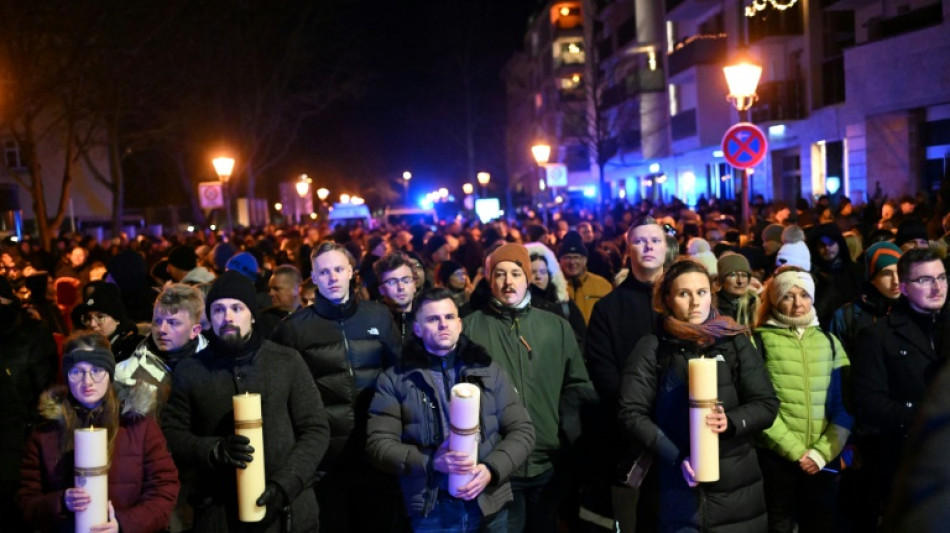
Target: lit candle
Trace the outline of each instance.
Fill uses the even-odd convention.
[[[697,481],[704,482],[719,481],[719,437],[706,423],[706,416],[712,413],[716,403],[718,394],[717,383],[717,362],[715,358],[696,358],[688,361],[690,406],[689,410],[690,426],[690,462]]]
[[[266,514],[266,507],[257,506],[256,501],[264,491],[266,483],[264,459],[261,396],[256,393],[246,393],[233,396],[233,404],[235,424],[235,433],[247,437],[254,450],[252,454],[253,460],[247,464],[247,469],[236,469],[239,518],[241,522],[260,522]]]
[[[451,429],[449,436],[449,449],[453,451],[461,451],[467,453],[477,464],[478,454],[479,414],[480,408],[480,389],[475,385],[467,383],[461,383],[454,386],[451,390],[451,397],[449,405],[449,418]],[[448,485],[449,493],[453,496],[458,496],[458,489],[473,480],[474,474],[449,474]]]
[[[89,533],[91,526],[108,522],[108,471],[109,467],[108,452],[108,438],[106,428],[89,427],[74,430],[74,481],[75,487],[82,488],[89,494],[91,500],[85,511],[75,512],[75,532],[80,533]]]

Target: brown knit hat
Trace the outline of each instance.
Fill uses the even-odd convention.
[[[510,261],[515,263],[522,268],[526,276],[530,279],[532,275],[531,270],[531,263],[529,254],[526,248],[519,244],[510,243],[502,246],[489,255],[486,261],[487,273],[486,278],[490,276],[494,268],[499,262]]]

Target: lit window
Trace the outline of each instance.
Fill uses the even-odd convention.
[[[19,169],[24,168],[23,160],[22,160],[19,147],[17,142],[13,140],[8,140],[3,143],[4,157],[4,163],[7,168],[12,169]]]

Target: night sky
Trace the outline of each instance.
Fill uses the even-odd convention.
[[[401,175],[404,170],[413,171],[412,195],[416,198],[441,185],[458,190],[464,181],[474,181],[474,176],[466,177],[468,164],[461,140],[465,132],[463,75],[470,75],[475,124],[476,170],[487,170],[500,178],[504,171],[505,90],[501,70],[515,51],[520,50],[529,18],[537,8],[536,0],[440,1],[404,0],[396,3],[360,2],[348,12],[335,14],[347,29],[348,45],[360,50],[353,68],[363,75],[362,91],[344,104],[335,105],[330,111],[307,126],[300,139],[300,152],[289,158],[287,173],[308,172],[320,186],[325,183],[331,190],[351,181],[389,183],[392,190],[401,193]]]

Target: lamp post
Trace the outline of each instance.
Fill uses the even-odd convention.
[[[404,188],[404,201],[407,207],[410,205],[409,192],[409,183],[412,178],[412,174],[408,171],[404,171],[402,175]]]
[[[481,197],[487,197],[486,190],[487,192],[487,187],[490,182],[491,177],[488,172],[478,172],[476,176],[477,180],[481,187]]]
[[[463,193],[467,196],[473,194],[474,190],[473,184],[469,183],[464,183],[462,187]]]
[[[749,122],[750,109],[757,100],[756,88],[762,73],[762,67],[752,63],[746,59],[741,59],[734,64],[723,67],[729,91],[726,99],[738,110],[740,117],[740,122]],[[750,215],[749,204],[749,174],[748,169],[742,169],[741,180],[741,209],[742,217],[740,221],[740,231],[748,236]]]
[[[235,163],[235,158],[221,156],[212,160],[213,166],[219,179],[222,184],[222,197],[226,207],[228,227],[229,232],[232,228],[232,224],[230,198],[229,191],[229,180],[232,174]]]
[[[537,165],[537,170],[539,182],[539,190],[541,194],[544,227],[548,227],[548,207],[546,186],[544,168],[549,160],[551,152],[551,146],[543,143],[538,143],[531,147],[531,153]]]
[[[297,201],[297,209],[295,209],[298,223],[302,222],[302,212],[307,202],[300,202],[307,198],[310,192],[310,188],[312,181],[307,174],[302,174],[299,179],[299,180],[295,185],[296,191],[301,201]]]

